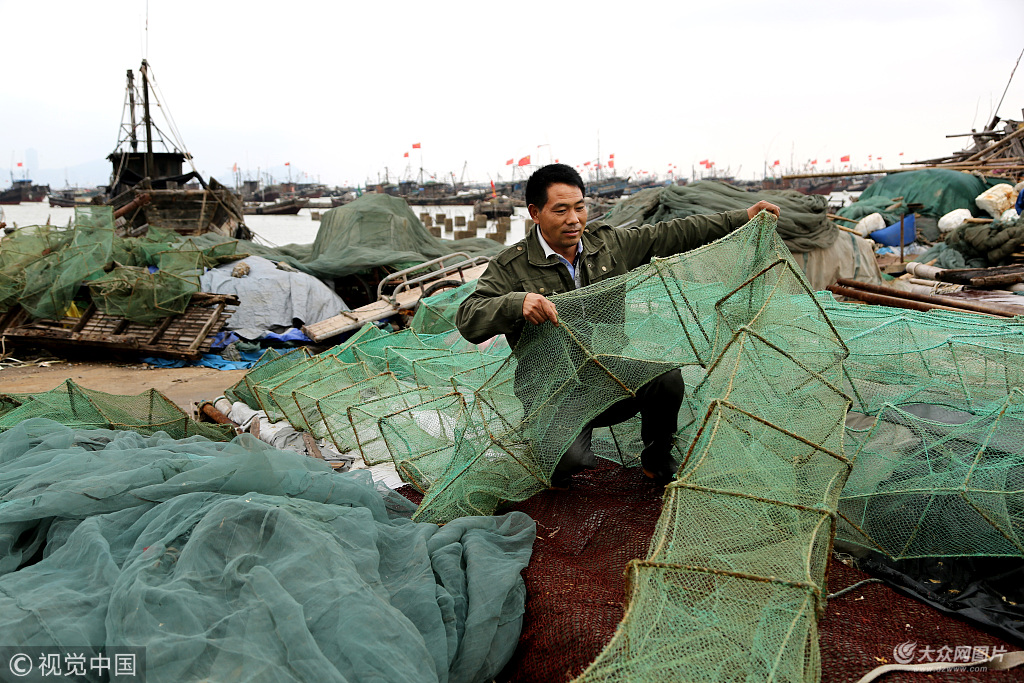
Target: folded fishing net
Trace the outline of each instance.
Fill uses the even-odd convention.
[[[412,505],[399,495],[375,487],[367,472],[336,473],[322,461],[270,447],[247,434],[225,443],[122,431],[69,429],[49,420],[28,419],[0,435],[0,631],[5,642],[25,646],[83,647],[89,656],[108,645],[144,647],[147,681],[254,680],[291,682],[324,681],[383,681],[481,683],[494,679],[515,648],[521,626],[525,591],[520,573],[529,559],[536,528],[524,513],[458,520],[441,527],[409,521]]]

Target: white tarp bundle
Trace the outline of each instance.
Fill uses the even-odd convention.
[[[303,324],[312,324],[336,315],[349,308],[339,296],[319,279],[305,273],[281,270],[270,260],[257,256],[249,256],[241,261],[228,263],[207,271],[201,277],[200,283],[203,291],[221,294],[236,294],[241,302],[227,323],[227,328],[233,330],[269,330],[279,327],[297,327]],[[249,265],[249,273],[243,277],[232,277],[232,271],[241,263]],[[297,326],[295,320],[302,321]]]

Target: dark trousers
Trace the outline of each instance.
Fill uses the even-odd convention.
[[[670,460],[673,437],[678,427],[677,421],[684,394],[685,385],[679,369],[675,369],[658,376],[638,389],[635,396],[617,402],[606,409],[586,425],[556,466],[554,478],[567,476],[584,469],[596,467],[596,458],[591,447],[592,433],[595,428],[612,426],[626,421],[639,413],[641,417],[641,438],[644,444],[641,461],[645,469],[656,471],[664,469]]]

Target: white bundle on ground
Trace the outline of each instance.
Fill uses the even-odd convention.
[[[994,218],[999,218],[1006,210],[1014,207],[1017,196],[1013,186],[1005,183],[1000,183],[986,190],[975,199],[977,206],[988,213]]]
[[[876,231],[886,228],[886,223],[881,214],[876,212],[866,216],[859,221],[853,229],[862,237],[866,237]]]
[[[940,233],[944,234],[964,224],[966,220],[972,217],[972,212],[968,209],[961,208],[955,209],[942,216],[938,221],[938,226]]]

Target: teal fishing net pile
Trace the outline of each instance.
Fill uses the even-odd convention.
[[[86,656],[109,644],[146,647],[146,680],[174,682],[193,680],[479,682],[492,680],[514,650],[521,625],[525,589],[519,572],[528,563],[535,531],[533,522],[522,513],[457,520],[442,527],[409,521],[412,504],[395,494],[376,489],[366,472],[336,474],[322,461],[274,449],[247,435],[226,443],[106,430],[73,430],[47,420],[31,418],[0,435],[0,641],[20,645],[87,646]]]

